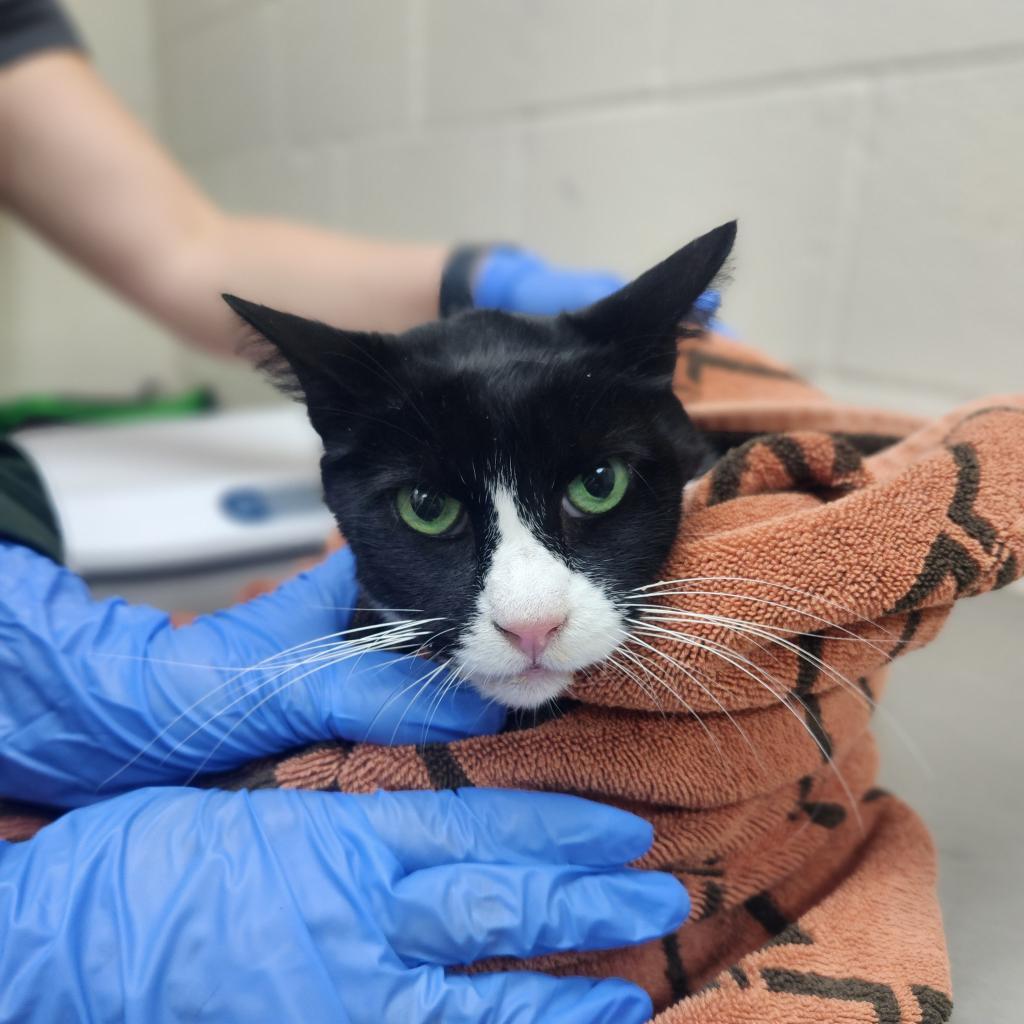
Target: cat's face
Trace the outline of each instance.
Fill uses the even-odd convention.
[[[529,318],[490,311],[472,311],[395,336],[355,335],[231,299],[231,305],[285,357],[272,360],[272,373],[301,392],[324,445],[322,472],[326,498],[355,554],[365,597],[387,617],[436,619],[431,650],[488,696],[512,707],[535,707],[565,691],[574,673],[604,660],[624,639],[623,602],[629,590],[655,580],[678,528],[682,487],[701,468],[707,449],[671,390],[677,326],[724,261],[735,229],[729,224],[702,238],[615,295],[582,313],[554,318]]]
[[[415,330],[395,342],[389,369],[374,384],[380,400],[350,434],[325,430],[324,482],[326,499],[354,550],[365,593],[377,606],[438,619],[437,656],[449,657],[486,694],[512,706],[533,706],[563,691],[575,671],[605,659],[622,637],[618,601],[629,589],[654,579],[677,529],[681,488],[701,459],[703,447],[665,381],[636,380],[565,324],[530,322],[496,312],[475,312]]]

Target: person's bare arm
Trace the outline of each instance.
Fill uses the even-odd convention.
[[[439,245],[390,244],[339,235],[287,221],[228,215],[216,207],[105,86],[85,59],[71,52],[48,52],[0,70],[0,202],[116,291],[187,339],[217,353],[232,354],[240,337],[237,321],[219,298],[225,290],[266,304],[354,329],[398,331],[437,315],[438,289],[448,249]]]

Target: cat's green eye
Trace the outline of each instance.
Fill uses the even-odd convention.
[[[578,476],[568,485],[563,507],[569,515],[578,516],[598,515],[609,512],[620,503],[626,492],[629,481],[629,469],[621,459],[610,458]]]
[[[407,487],[400,490],[396,497],[396,506],[401,519],[409,526],[416,531],[429,536],[439,536],[448,532],[460,522],[463,507],[456,499],[425,488],[415,487]]]

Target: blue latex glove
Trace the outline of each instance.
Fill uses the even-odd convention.
[[[671,875],[622,868],[649,848],[651,825],[622,811],[567,796],[487,790],[357,796],[289,791],[242,793],[164,789],[140,791],[69,813],[24,844],[0,847],[0,1021],[38,1024],[67,1020],[158,1024],[171,1021],[262,1021],[369,1024],[544,1022],[548,1024],[638,1024],[652,1016],[647,993],[624,981],[563,978],[522,972],[448,976],[443,968],[491,956],[525,956],[569,949],[596,949],[645,941],[679,927],[689,907],[684,888]]]
[[[475,271],[472,288],[473,301],[476,308],[494,308],[512,312],[536,315],[553,315],[582,308],[607,296],[624,285],[625,281],[613,272],[570,269],[551,265],[534,253],[509,246],[497,246],[487,251]],[[732,333],[714,317],[720,305],[720,294],[710,289],[699,297],[693,308],[694,318],[720,332]]]
[[[345,549],[266,596],[175,630],[165,613],[115,600],[93,602],[82,580],[24,547],[0,543],[0,796],[61,806],[79,806],[106,795],[149,784],[187,782],[195,773],[217,771],[319,739],[336,738],[384,743],[450,739],[500,729],[504,711],[483,701],[469,686],[453,686],[441,699],[439,687],[450,680],[427,661],[380,652],[359,653],[360,645],[328,646],[312,643],[345,629],[357,600],[353,555]],[[409,628],[424,640],[437,622]]]
[[[473,303],[478,308],[495,308],[511,312],[535,315],[551,315],[584,307],[614,292],[625,283],[618,275],[607,271],[579,270],[554,266],[531,252],[507,246],[499,246],[489,249],[476,268],[472,285]]]

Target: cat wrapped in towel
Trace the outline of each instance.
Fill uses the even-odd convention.
[[[348,332],[230,297],[228,303],[265,341],[264,365],[280,385],[301,397],[322,440],[325,497],[357,559],[364,605],[381,630],[411,613],[424,623],[415,648],[514,712],[502,734],[418,747],[322,744],[220,782],[348,790],[493,786],[568,791],[623,806],[653,821],[657,840],[640,866],[675,872],[694,896],[691,918],[678,933],[642,947],[503,964],[566,974],[618,975],[649,990],[661,1024],[835,1021],[940,1024],[952,1013],[950,982],[929,834],[909,807],[875,787],[876,753],[869,724],[891,660],[936,636],[955,599],[1005,585],[1021,574],[1024,545],[1024,397],[995,398],[929,423],[833,403],[780,366],[694,322],[693,305],[719,272],[733,244],[734,224],[704,235],[608,298],[580,312],[545,319],[470,309],[395,337]]]

